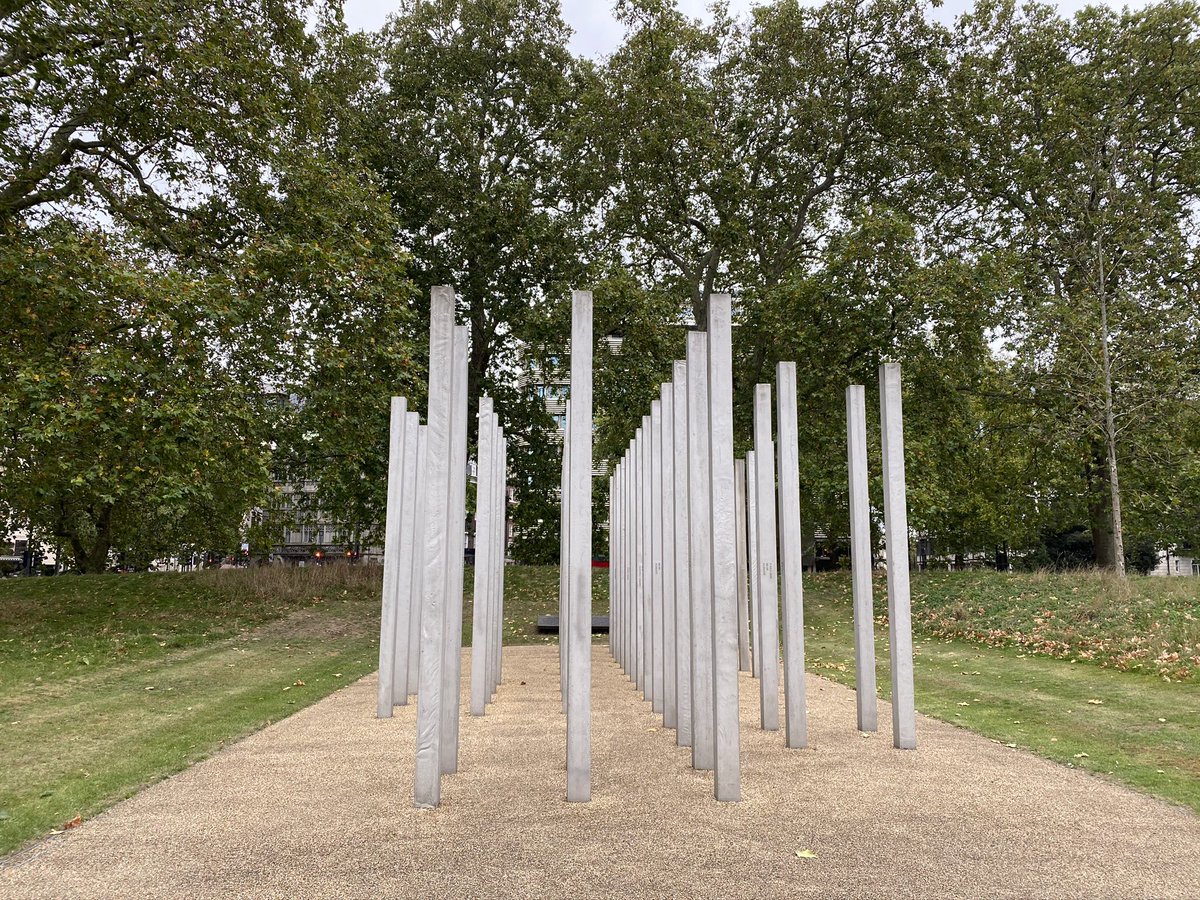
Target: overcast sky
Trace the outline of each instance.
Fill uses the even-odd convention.
[[[570,47],[578,54],[596,57],[609,53],[616,48],[622,37],[622,28],[612,17],[610,0],[562,0],[563,17],[575,32]],[[387,15],[397,7],[397,0],[346,0],[344,8],[346,21],[350,27],[358,29],[375,29],[382,25]],[[943,7],[936,11],[937,18],[947,22],[973,5],[972,0],[946,0]],[[710,0],[680,0],[679,7],[692,17],[707,18],[706,8]],[[1086,4],[1083,0],[1060,0],[1057,5],[1064,15],[1070,15]],[[751,0],[730,0],[730,8],[735,14],[743,12],[758,4]],[[1108,4],[1118,8],[1127,4],[1110,0]],[[1137,6],[1144,5],[1138,0],[1128,5]]]

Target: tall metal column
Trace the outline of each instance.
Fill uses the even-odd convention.
[[[711,547],[714,741],[715,761],[714,795],[719,802],[741,800],[736,569],[736,545],[734,513],[732,378],[732,320],[731,297],[727,294],[711,294],[708,308],[708,339],[711,523]]]
[[[786,747],[795,748],[807,747],[807,731],[803,592],[802,576],[803,565],[799,479],[798,410],[795,362],[779,362],[777,368],[778,496],[779,500],[780,569],[782,593]]]
[[[570,584],[569,596],[571,613],[570,635],[567,759],[567,798],[569,802],[586,802],[591,800],[591,542],[592,520],[591,495],[592,461],[592,390],[593,298],[590,291],[573,291],[572,296],[571,399],[574,422],[571,435]]]
[[[882,448],[885,497],[885,526],[887,557],[889,625],[894,747],[901,749],[916,749],[916,739],[913,677],[907,512],[900,365],[888,362],[879,368]]]
[[[706,333],[693,331],[687,334],[689,555],[689,572],[692,632],[691,650],[693,675],[691,689],[693,742],[692,765],[698,770],[710,770],[714,767],[712,567],[708,403],[708,337]]]

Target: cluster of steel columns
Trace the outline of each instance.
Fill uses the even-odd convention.
[[[418,413],[408,411],[405,398],[393,398],[391,409],[377,715],[390,718],[394,706],[406,704],[411,694],[418,699],[414,803],[423,808],[440,803],[441,775],[457,772],[464,572],[462,537],[465,531],[467,450],[467,327],[454,325],[455,295],[448,285],[432,289],[427,424],[421,425]],[[479,714],[499,682],[500,671],[505,511],[505,443],[487,397],[480,403],[480,472],[477,522],[486,560],[476,571],[474,613],[472,663],[472,712]],[[484,696],[476,711],[476,689]]]
[[[776,371],[776,433],[772,430],[771,385],[755,385],[753,416],[753,449],[735,463],[738,531],[739,654],[741,667],[759,679],[760,723],[763,730],[779,730],[779,680],[780,606],[782,610],[782,637],[784,664],[785,744],[794,749],[808,745],[805,691],[803,593],[802,583],[803,551],[801,543],[797,399],[795,362],[779,362]],[[778,435],[778,453],[774,436]]]
[[[503,631],[503,590],[506,543],[506,491],[507,443],[493,408],[493,400],[486,396],[480,399],[478,417],[478,451],[471,667],[471,715],[483,715],[501,680],[501,658]]]
[[[731,300],[725,293],[711,296],[706,330],[688,333],[687,360],[674,363],[672,383],[665,384],[610,479],[610,540],[611,652],[669,728],[675,729],[678,745],[691,747],[693,768],[713,771],[715,798],[730,802],[741,798],[738,702],[739,637],[737,528],[732,399]]]
[[[733,459],[728,295],[715,295],[710,306],[708,331],[688,334],[687,361],[679,361],[610,479],[610,563],[613,654],[682,745],[691,747],[693,768],[714,771],[717,800],[740,800],[737,669],[749,670],[759,681],[761,728],[779,730],[779,611],[782,606],[783,679],[786,747],[807,747],[796,364],[783,362],[777,367],[776,418],[772,423],[771,385],[756,384],[754,395],[754,448],[743,461]],[[893,701],[893,739],[897,748],[916,748],[899,367],[889,363],[880,368]],[[866,487],[865,405],[862,385],[847,389],[859,728],[876,729],[869,502]]]

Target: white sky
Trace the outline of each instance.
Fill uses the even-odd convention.
[[[622,37],[622,30],[611,14],[612,4],[609,0],[561,0],[565,21],[575,30],[570,47],[578,54],[595,57],[607,54],[617,47]],[[346,23],[354,29],[377,29],[398,6],[397,0],[346,0],[344,7]],[[945,0],[943,7],[936,11],[936,18],[948,22],[974,5],[972,0]],[[679,7],[689,16],[708,19],[706,8],[710,0],[680,0]],[[1087,4],[1084,0],[1061,0],[1056,4],[1063,15],[1070,15]],[[735,15],[746,11],[758,4],[751,0],[730,0],[730,9]],[[1110,0],[1097,0],[1103,4],[1119,8],[1127,4]],[[1144,5],[1145,0],[1133,0],[1129,5],[1136,7]]]

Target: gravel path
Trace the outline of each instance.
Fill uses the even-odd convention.
[[[895,752],[886,733],[862,737],[856,731],[853,692],[812,675],[809,679],[810,751],[786,751],[780,734],[758,731],[757,692],[747,678],[742,685],[743,803],[716,804],[710,777],[688,769],[688,751],[676,747],[600,645],[594,657],[594,802],[565,804],[565,727],[557,696],[557,647],[506,648],[505,683],[485,718],[462,720],[461,772],[444,780],[442,808],[421,813],[410,805],[415,708],[400,708],[392,721],[374,719],[375,678],[364,679],[68,832],[0,862],[0,896],[7,897],[621,897],[1200,897],[1200,819],[1191,813],[924,717],[918,720],[919,751]],[[890,709],[883,704],[879,721],[890,724]],[[797,850],[812,850],[817,859],[798,858]]]

